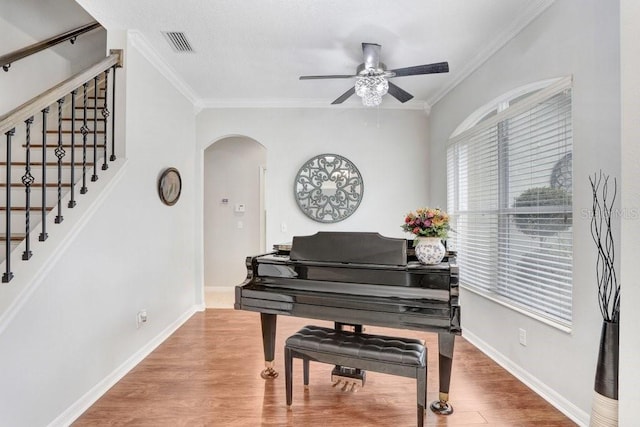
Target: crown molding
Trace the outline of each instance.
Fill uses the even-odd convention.
[[[195,92],[163,58],[152,46],[140,31],[128,29],[127,34],[132,46],[136,48],[177,90],[191,102],[196,115],[204,109],[263,108],[290,108],[301,109],[305,108],[360,109],[369,108],[364,106],[359,102],[352,101],[337,105],[329,104],[326,99],[300,99],[296,98],[290,99],[274,98],[270,99],[254,98],[239,98],[227,99],[211,98],[207,99],[199,98]],[[389,100],[376,108],[383,110],[420,110],[429,115],[432,103],[414,100],[404,103],[400,103],[394,100]]]
[[[513,20],[510,26],[506,27],[504,31],[491,43],[486,46],[483,50],[479,51],[475,57],[466,63],[455,75],[451,82],[440,90],[432,97],[427,100],[428,105],[433,106],[445,96],[450,91],[463,81],[518,34],[543,12],[555,2],[555,0],[538,0],[529,2],[518,18]]]
[[[196,112],[198,112],[199,100],[192,88],[180,78],[177,72],[170,66],[163,59],[146,39],[142,33],[136,30],[128,30],[127,34],[132,46],[136,48],[175,88],[193,104]]]

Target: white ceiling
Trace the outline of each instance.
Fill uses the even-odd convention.
[[[362,60],[361,42],[382,44],[381,59],[389,69],[448,61],[450,73],[393,78],[394,83],[415,96],[404,105],[387,94],[381,108],[429,108],[554,1],[552,0],[299,0],[76,0],[108,30],[121,29],[134,30],[137,38],[150,56],[159,60],[166,72],[197,105],[208,107],[251,106],[327,106],[354,84],[352,80],[298,80],[299,75],[338,74],[353,74]],[[175,53],[162,33],[167,31],[184,32],[196,53]],[[360,99],[354,95],[342,105],[357,106]]]

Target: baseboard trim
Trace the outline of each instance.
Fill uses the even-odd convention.
[[[588,427],[590,417],[588,413],[582,410],[545,384],[518,365],[506,357],[477,336],[465,329],[463,334],[464,338],[480,350],[523,383],[580,426]]]
[[[92,388],[48,425],[50,427],[56,427],[69,426],[99,399],[103,395],[132,369],[143,360],[191,317],[195,313],[203,309],[197,305],[191,307],[155,337],[111,373]]]

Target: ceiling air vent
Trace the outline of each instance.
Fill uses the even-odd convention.
[[[163,34],[166,38],[174,51],[179,52],[194,52],[194,51],[186,37],[186,35],[182,32],[163,32]]]

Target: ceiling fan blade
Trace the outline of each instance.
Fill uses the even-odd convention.
[[[404,103],[408,101],[414,97],[410,94],[396,85],[389,81],[388,84],[389,85],[388,89],[388,93],[397,99],[402,103]]]
[[[379,69],[379,62],[381,47],[381,45],[372,43],[362,43],[363,54],[364,60],[364,69]]]
[[[351,78],[356,76],[354,75],[318,75],[316,76],[300,76],[299,79],[301,80],[322,79],[332,79]]]
[[[448,62],[441,62],[437,63],[415,66],[396,69],[391,71],[395,73],[395,77],[426,74],[437,73],[445,73],[449,71]]]
[[[334,104],[341,104],[355,93],[355,87],[352,87],[339,97],[331,103]]]

